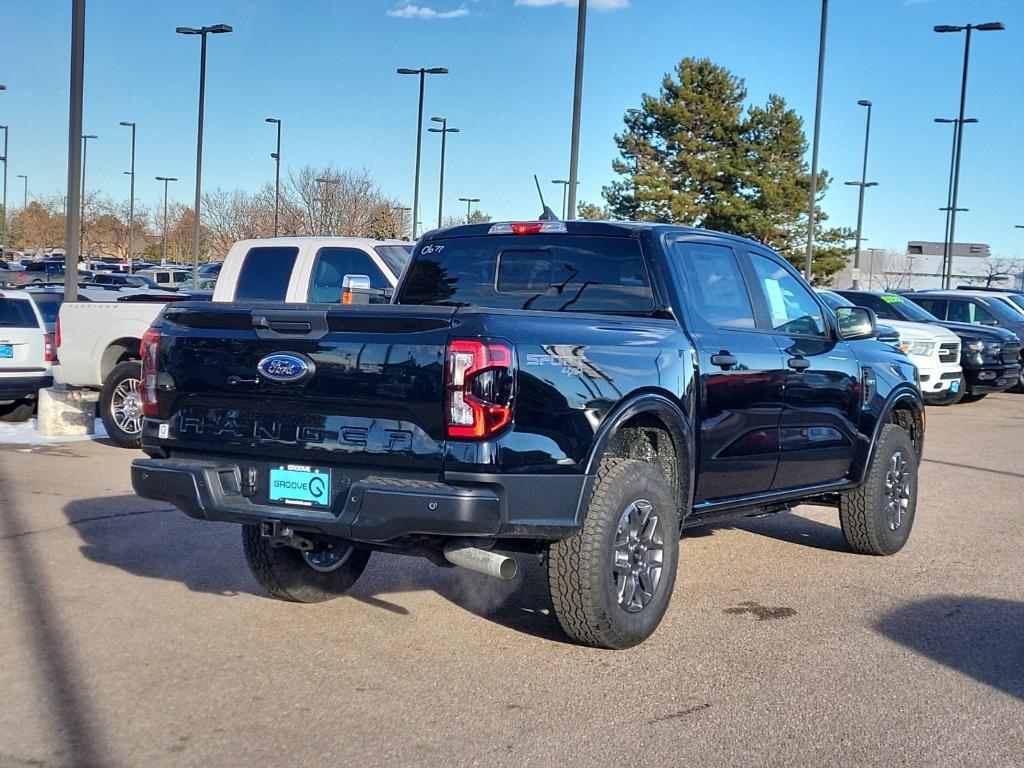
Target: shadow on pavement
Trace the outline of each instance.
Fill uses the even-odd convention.
[[[876,630],[885,636],[916,652],[1019,699],[1024,700],[1024,602],[975,596],[948,595],[925,599],[894,610],[876,624]]]
[[[193,521],[174,508],[153,508],[153,504],[132,495],[73,501],[63,510],[82,540],[81,553],[91,561],[113,566],[136,576],[180,582],[193,591],[228,596],[246,593],[269,598],[250,575],[243,553],[238,525]],[[368,568],[348,596],[362,603],[400,616],[409,614],[408,609],[387,599],[384,595],[431,590],[462,609],[516,631],[556,641],[568,642],[553,614],[547,590],[546,570],[538,566],[536,557],[516,553],[521,573],[509,583],[457,568],[440,568],[421,558],[375,553],[371,558]]]
[[[924,463],[931,464],[935,464],[964,469],[1018,478],[1024,478],[1024,473],[995,469],[960,463],[945,461],[934,459],[925,459]]]
[[[8,477],[0,466],[0,496],[4,501],[0,522],[0,537],[11,593],[23,607],[18,613],[27,635],[25,644],[33,650],[35,657],[34,667],[39,671],[40,693],[45,696],[58,730],[54,735],[64,746],[55,750],[75,765],[100,766],[112,764],[103,745],[103,739],[95,724],[100,721],[91,704],[79,661],[75,656],[72,637],[63,625],[59,603],[50,586],[46,563],[53,553],[39,551],[33,538],[24,534],[31,522],[20,508]]]
[[[718,530],[736,529],[785,542],[836,552],[846,552],[850,551],[838,522],[834,525],[818,522],[793,513],[781,513],[762,517],[754,517],[702,526],[685,530],[682,539],[713,535]]]

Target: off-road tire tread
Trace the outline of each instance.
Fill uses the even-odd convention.
[[[895,424],[887,424],[883,427],[864,481],[858,488],[841,494],[839,502],[839,515],[842,532],[851,550],[859,554],[883,556],[893,554],[885,545],[869,522],[874,510],[877,485],[883,482],[891,452],[889,445],[892,440],[901,440],[905,442],[904,449],[910,453],[916,466],[919,460],[910,437],[903,428]]]
[[[609,497],[628,472],[652,473],[648,480],[664,483],[662,476],[650,465],[638,460],[609,458],[601,462],[595,480],[594,489],[583,526],[576,534],[551,544],[548,560],[548,574],[550,594],[555,613],[564,631],[577,642],[590,646],[608,648],[626,648],[636,644],[636,640],[619,632],[600,609],[600,595],[593,594],[598,587],[588,575],[595,566],[595,560],[602,556],[600,542],[604,541],[610,526],[617,526],[621,511],[610,504]]]

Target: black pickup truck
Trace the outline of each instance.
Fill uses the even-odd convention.
[[[528,553],[545,559],[554,610],[565,632],[583,644],[619,649],[640,643],[658,627],[674,589],[681,529],[716,520],[782,511],[801,501],[834,506],[852,551],[885,556],[903,548],[913,524],[925,419],[914,366],[905,355],[875,340],[874,314],[856,306],[830,312],[787,261],[755,241],[698,229],[635,223],[535,221],[460,226],[427,234],[418,244],[391,304],[182,303],[169,306],[142,342],[143,448],[148,457],[132,464],[133,486],[141,496],[170,502],[197,519],[241,523],[247,560],[258,581],[279,598],[312,603],[342,594],[358,579],[373,551],[413,554],[511,579],[517,560],[502,553]]]

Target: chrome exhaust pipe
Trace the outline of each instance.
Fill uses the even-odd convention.
[[[443,550],[444,557],[452,564],[504,580],[511,580],[516,575],[518,568],[517,562],[512,558],[502,555],[474,546],[471,541],[464,539],[456,539],[445,543]]]

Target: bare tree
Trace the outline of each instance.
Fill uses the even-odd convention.
[[[299,234],[323,235],[370,236],[374,230],[375,216],[379,224],[381,206],[391,204],[383,195],[366,170],[340,170],[330,165],[324,168],[306,166],[296,173],[290,173],[286,193],[290,204],[303,214]]]
[[[874,281],[879,282],[883,291],[892,291],[911,287],[912,277],[913,261],[905,254],[890,252],[886,251],[880,260],[881,266],[881,271],[878,270],[878,261],[875,265]]]
[[[964,276],[969,285],[981,284],[985,287],[991,287],[1005,284],[1022,272],[1024,268],[1024,261],[998,258],[985,258],[975,275]]]

